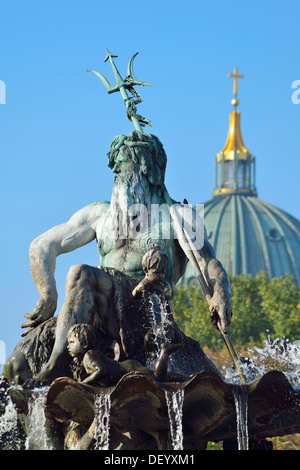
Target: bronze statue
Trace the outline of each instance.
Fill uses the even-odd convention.
[[[175,344],[162,343],[159,357],[154,366],[154,371],[152,371],[135,360],[128,359],[124,361],[119,362],[106,356],[100,351],[97,348],[96,333],[94,329],[91,325],[81,324],[76,324],[70,328],[67,337],[69,354],[76,360],[77,364],[76,371],[74,377],[78,381],[84,384],[108,386],[116,385],[119,380],[126,374],[133,371],[139,371],[156,379],[162,381],[166,378],[167,372],[169,355],[177,350],[182,346],[179,344]],[[81,370],[79,371],[81,365]]]
[[[168,393],[185,392],[182,400],[184,439],[188,449],[204,449],[208,440],[236,440],[236,413],[233,394],[244,391],[249,399],[249,429],[255,440],[280,432],[299,432],[299,392],[293,390],[281,372],[274,371],[252,384],[232,387],[224,382],[219,371],[202,350],[199,343],[185,335],[174,320],[172,302],[175,287],[185,271],[187,260],[191,261],[208,303],[212,321],[220,330],[234,360],[234,350],[226,332],[231,319],[230,285],[227,274],[207,239],[204,223],[195,210],[170,198],[164,183],[167,157],[162,144],[155,135],[143,133],[142,128],[150,122],[137,113],[136,106],[141,100],[133,86],[149,84],[136,80],[132,66],[135,54],[129,64],[126,78],[122,79],[112,59],[116,57],[107,51],[106,60],[110,60],[116,80],[114,87],[102,73],[93,71],[103,82],[108,93],[120,92],[126,106],[128,117],[137,129],[127,136],[119,135],[112,141],[108,155],[108,165],[116,175],[111,200],[95,202],[79,210],[66,222],[52,228],[34,240],[30,247],[30,263],[32,275],[41,296],[33,312],[25,316],[23,337],[5,364],[4,373],[9,383],[24,386],[12,387],[10,392],[22,421],[28,412],[28,403],[34,396],[34,387],[41,383],[51,384],[45,396],[47,419],[54,430],[62,424],[57,432],[64,448],[88,449],[93,447],[97,422],[95,398],[102,395],[112,397],[111,422],[111,449],[172,449],[167,399]],[[72,265],[67,277],[65,301],[58,315],[54,316],[57,306],[55,270],[57,256],[71,251],[96,240],[100,259],[100,266]]]
[[[58,372],[54,370],[66,352],[68,330],[76,323],[87,323],[93,325],[109,338],[119,342],[124,356],[142,361],[137,350],[139,341],[146,333],[139,334],[140,327],[137,312],[141,310],[140,300],[132,297],[131,293],[144,276],[142,264],[143,254],[154,248],[165,253],[169,260],[164,280],[174,287],[184,272],[187,257],[174,230],[171,218],[165,219],[162,224],[151,220],[151,208],[166,207],[164,196],[164,180],[166,164],[166,155],[162,145],[157,137],[133,131],[129,136],[118,136],[113,140],[109,154],[109,165],[116,174],[112,195],[110,202],[99,201],[83,208],[74,214],[69,221],[51,229],[34,240],[30,247],[30,258],[32,275],[41,296],[32,314],[25,315],[28,321],[22,324],[23,328],[30,327],[25,333],[52,317],[56,311],[57,295],[55,280],[55,265],[57,256],[75,249],[96,239],[101,262],[100,266],[76,265],[71,268],[67,276],[65,302],[58,316],[53,350],[47,365],[39,376],[40,379],[55,378]],[[205,236],[203,244],[197,253],[201,260],[203,273],[213,292],[210,306],[225,331],[231,320],[230,287],[227,275],[221,264],[215,257],[214,252]],[[129,211],[138,205],[147,211],[146,221],[139,219],[140,228],[135,225],[137,214]],[[167,227],[169,236],[159,236]],[[133,331],[138,332],[133,343]]]

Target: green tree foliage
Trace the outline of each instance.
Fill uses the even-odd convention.
[[[239,275],[231,278],[232,304],[233,316],[231,325],[228,330],[233,343],[249,347],[255,345],[262,345],[268,334],[274,339],[286,337],[291,341],[300,340],[300,288],[294,282],[292,276],[286,275],[285,277],[269,279],[267,273],[261,272],[254,278],[250,275]],[[202,346],[214,347],[222,344],[221,336],[210,320],[210,315],[207,302],[198,283],[187,286],[181,286],[177,288],[173,301],[174,316],[180,327],[186,334],[199,341]]]

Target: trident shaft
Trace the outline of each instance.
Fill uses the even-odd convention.
[[[142,132],[142,126],[150,125],[150,121],[137,114],[136,109],[136,104],[140,103],[142,100],[139,95],[133,87],[135,85],[147,86],[151,84],[138,81],[133,72],[133,62],[138,53],[134,54],[128,64],[127,71],[127,77],[123,79],[118,70],[113,59],[119,56],[113,55],[106,47],[107,54],[104,61],[105,63],[108,59],[110,61],[116,81],[115,87],[106,76],[100,72],[93,70],[87,70],[97,75],[103,83],[108,94],[111,94],[119,91],[120,92],[127,109],[128,118],[132,121],[137,131]],[[128,96],[128,90],[132,95],[134,96]]]
[[[179,236],[179,242],[182,248],[193,267],[197,277],[197,279],[202,288],[204,294],[209,304],[213,294],[202,272],[199,261],[197,259],[197,248],[194,246],[192,241],[182,225],[181,217],[178,215],[176,206],[171,199],[165,186],[163,187],[163,195],[166,202],[169,206],[170,214],[174,224],[174,227]],[[242,383],[246,383],[246,378],[243,372],[240,362],[230,338],[228,332],[224,332],[219,321],[217,325],[229,353]]]

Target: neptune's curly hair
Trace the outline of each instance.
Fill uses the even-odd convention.
[[[130,161],[140,165],[142,173],[147,176],[150,183],[155,186],[163,185],[164,180],[167,158],[163,145],[157,137],[151,134],[142,134],[136,131],[132,131],[128,136],[122,135],[115,137],[110,146],[110,150],[108,153],[108,165],[114,173],[119,173],[124,162]]]

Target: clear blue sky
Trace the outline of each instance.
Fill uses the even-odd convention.
[[[300,218],[299,194],[299,138],[300,106],[292,103],[292,82],[300,79],[299,53],[300,35],[300,2],[296,1],[157,0],[138,2],[84,0],[12,0],[1,4],[0,45],[0,79],[6,83],[6,105],[0,105],[1,205],[1,271],[0,340],[5,341],[7,356],[19,340],[24,313],[32,311],[39,296],[30,274],[28,252],[29,244],[36,236],[55,225],[64,222],[78,209],[93,201],[110,198],[114,178],[107,166],[107,154],[110,143],[117,134],[127,134],[133,129],[119,95],[107,95],[101,81],[85,70],[93,67],[113,79],[109,62],[104,63],[106,45],[119,58],[115,61],[121,73],[125,74],[128,61],[135,52],[140,52],[134,63],[138,79],[152,83],[150,88],[139,88],[144,101],[139,107],[139,112],[151,120],[154,132],[163,143],[168,156],[166,183],[172,197],[195,204],[211,198],[214,182],[214,156],[225,144],[232,93],[232,79],[226,78],[236,65],[245,78],[238,83],[244,141],[257,158],[257,184],[259,197]],[[96,244],[92,244],[74,253],[62,256],[57,262],[57,281],[61,306],[64,296],[65,275],[72,264],[82,262],[94,265],[98,263]]]

